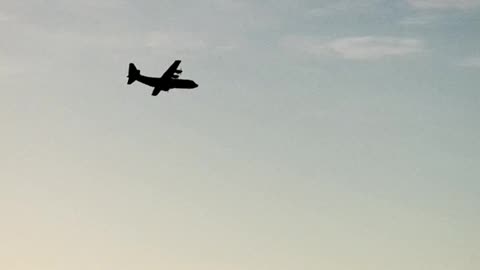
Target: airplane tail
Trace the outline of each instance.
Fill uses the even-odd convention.
[[[137,69],[133,63],[130,63],[129,65],[128,76],[128,80],[127,84],[132,84],[137,78],[140,74],[140,70]]]

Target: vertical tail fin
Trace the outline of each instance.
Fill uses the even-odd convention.
[[[140,74],[140,71],[135,67],[136,66],[132,63],[129,64],[128,76],[128,80],[127,84],[132,84],[137,78]]]

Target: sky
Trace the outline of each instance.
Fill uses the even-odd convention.
[[[378,270],[480,270],[480,120],[480,0],[433,0],[245,1],[225,0],[185,1],[121,0],[34,0],[16,1],[0,0],[0,217],[0,268],[12,270],[128,270],[132,269],[207,270]],[[192,79],[200,85],[194,90],[178,89],[152,97],[150,88],[138,82],[127,86],[128,63],[135,63],[144,75],[160,76],[175,59],[182,59],[183,78]]]

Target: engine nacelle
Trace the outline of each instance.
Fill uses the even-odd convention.
[[[176,69],[174,73],[181,74],[183,71],[179,69],[177,71]]]
[[[172,78],[176,79],[179,78],[179,75],[174,74],[173,76],[172,74]]]

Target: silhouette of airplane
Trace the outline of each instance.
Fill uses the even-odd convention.
[[[152,94],[152,96],[156,96],[162,91],[168,91],[174,88],[193,89],[199,86],[192,80],[178,79],[179,75],[183,71],[177,68],[182,60],[175,60],[172,65],[168,68],[162,76],[157,78],[144,76],[140,74],[140,70],[137,69],[133,63],[129,64],[128,76],[128,80],[127,84],[131,84],[136,81],[138,81],[149,86],[154,87]]]

